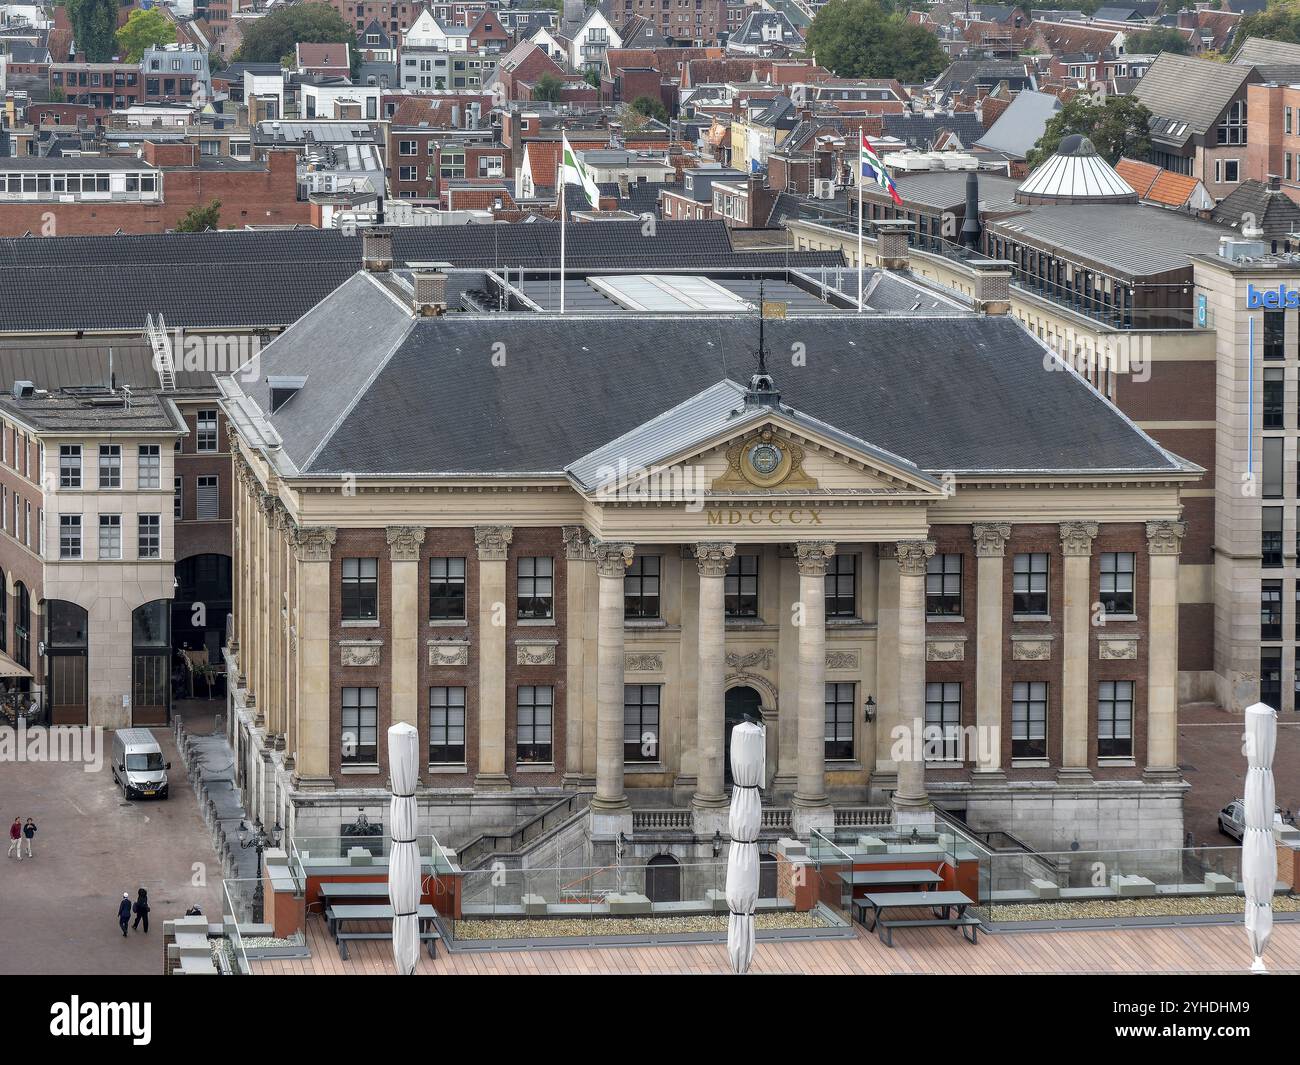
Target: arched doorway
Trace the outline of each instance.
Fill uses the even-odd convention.
[[[657,854],[648,861],[646,869],[646,895],[650,902],[681,902],[681,868],[677,859],[671,854]]]
[[[732,778],[730,760],[730,741],[733,728],[747,718],[757,724],[763,724],[762,701],[759,691],[747,686],[729,688],[725,695],[725,728],[723,752],[724,770],[724,783],[729,788],[732,784]]]

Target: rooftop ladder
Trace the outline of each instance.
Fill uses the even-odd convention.
[[[163,316],[159,314],[156,321],[151,313],[146,320],[145,334],[153,353],[153,363],[159,377],[160,387],[163,392],[172,392],[176,391],[175,366]]]

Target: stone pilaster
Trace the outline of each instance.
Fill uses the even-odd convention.
[[[300,692],[294,780],[295,787],[328,786],[332,783],[330,762],[331,732],[330,650],[331,621],[330,617],[332,548],[336,540],[336,528],[327,526],[292,526],[290,530],[297,572],[299,610],[297,687]]]
[[[975,771],[976,777],[988,783],[1005,779],[1001,765],[1003,624],[1003,590],[1005,549],[1012,530],[1009,524],[993,523],[974,523],[973,531],[977,560],[976,589],[976,722],[980,760]]]
[[[590,537],[582,526],[566,526],[561,530],[566,562],[566,695],[566,752],[563,779],[565,786],[577,788],[594,786],[594,775],[584,756],[584,749],[594,734],[596,718],[596,684],[588,684],[588,677],[596,665],[596,641],[598,604],[587,605],[595,595]],[[591,766],[595,766],[593,745]]]
[[[420,526],[387,526],[386,538],[390,551],[391,585],[390,663],[391,673],[390,711],[392,723],[405,722],[419,728],[418,668],[420,655],[419,624],[421,615],[420,572],[421,546],[425,538],[425,529]]]
[[[925,581],[928,560],[936,553],[934,541],[898,541],[896,548],[899,572],[898,617],[898,701],[901,723],[906,731],[907,743],[906,756],[898,762],[898,785],[893,798],[896,819],[899,825],[933,821],[933,814],[925,786],[924,745],[925,631]]]
[[[1148,599],[1147,760],[1144,776],[1150,780],[1179,779],[1177,752],[1178,665],[1177,658],[1178,634],[1178,569],[1182,540],[1187,527],[1185,522],[1162,520],[1146,523],[1149,555]]]
[[[624,789],[623,727],[624,723],[624,575],[633,558],[634,549],[631,543],[602,542],[592,541],[599,584],[598,632],[597,641],[598,671],[597,746],[596,792],[591,804],[593,813],[623,811],[630,807]]]
[[[893,757],[894,731],[901,721],[898,699],[898,638],[899,568],[894,544],[878,544],[877,615],[877,668],[876,691],[877,706],[875,771],[872,775],[872,785],[887,788],[896,786],[897,764]]]
[[[699,576],[699,603],[696,743],[698,768],[697,789],[693,799],[695,830],[698,835],[712,835],[714,830],[725,826],[727,799],[724,790],[725,680],[725,577],[730,560],[735,554],[735,543],[705,542],[696,545],[696,557]]]
[[[796,544],[796,558],[799,575],[799,602],[802,617],[798,629],[798,786],[793,799],[793,829],[798,836],[807,837],[813,829],[834,827],[834,815],[826,793],[825,768],[825,577],[828,561],[835,553],[835,543],[827,541],[801,541]]]
[[[477,634],[479,641],[479,765],[474,787],[488,789],[509,789],[510,780],[506,773],[506,647],[507,559],[513,532],[512,527],[501,525],[481,525],[474,528],[479,565],[479,600]]]
[[[1097,522],[1073,521],[1061,523],[1059,528],[1064,560],[1061,696],[1062,716],[1062,763],[1057,777],[1063,781],[1076,782],[1091,779],[1089,764],[1088,702],[1089,690],[1090,610],[1093,599],[1090,584],[1092,544],[1098,532]]]

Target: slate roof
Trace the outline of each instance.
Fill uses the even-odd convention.
[[[1244,43],[1232,61],[1235,66],[1256,66],[1265,78],[1272,80],[1290,81],[1300,74],[1300,45],[1251,36]]]
[[[1203,136],[1217,123],[1223,111],[1246,82],[1260,80],[1250,67],[1220,63],[1164,52],[1159,55],[1134,89],[1133,95],[1150,110],[1157,123],[1162,119],[1174,120],[1187,126],[1186,134],[1175,129],[1165,130],[1158,124],[1153,124],[1153,133],[1160,139],[1181,145],[1189,135]]]
[[[15,381],[30,380],[39,388],[51,389],[109,382],[110,373],[118,385],[129,385],[135,388],[156,388],[159,383],[150,346],[142,340],[132,342],[118,337],[110,344],[96,339],[46,338],[0,339],[0,392],[10,392]],[[211,373],[177,369],[176,384],[181,389],[212,389]]]
[[[180,435],[187,431],[185,423],[172,402],[159,392],[144,390],[132,391],[130,406],[126,402],[126,394],[119,389],[113,394],[101,386],[38,393],[30,398],[17,399],[10,393],[0,394],[0,410],[40,431],[83,431],[95,433],[173,433]]]
[[[1061,108],[1061,101],[1054,95],[1028,90],[1017,93],[1007,108],[975,143],[980,146],[1000,151],[1019,158],[1024,158],[1043,134],[1047,123],[1055,112]]]
[[[1213,221],[1236,230],[1246,217],[1252,217],[1263,232],[1265,239],[1279,241],[1300,230],[1300,206],[1279,189],[1270,190],[1264,182],[1251,179],[1242,182],[1226,197],[1217,204],[1211,215]]]
[[[262,351],[255,382],[226,379],[231,394],[241,387],[265,411],[268,375],[307,376],[301,392],[267,419],[283,441],[282,455],[304,475],[552,474],[722,381],[748,379],[755,366],[756,329],[753,316],[452,315],[412,319],[371,275],[357,275],[325,304]],[[783,403],[929,471],[1095,470],[1174,471],[1183,468],[1073,372],[1042,373],[1046,347],[1011,317],[840,316],[798,315],[766,323],[767,341],[775,352],[799,341],[817,372],[776,375]],[[508,369],[493,364],[494,345],[504,345]]]
[[[882,119],[884,136],[898,137],[909,145],[923,150],[929,148],[942,131],[948,130],[957,134],[964,143],[972,143],[984,135],[984,127],[975,112],[937,112],[931,115],[919,113],[883,114]]]

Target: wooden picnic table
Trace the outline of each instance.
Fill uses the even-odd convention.
[[[395,914],[390,904],[329,905],[325,912],[328,929],[339,947],[341,959],[347,960],[347,942],[353,940],[392,939],[391,923]],[[437,911],[430,904],[420,904],[417,913],[421,940],[427,943],[431,958],[436,956],[436,940],[441,937],[433,926]],[[362,931],[347,931],[344,927],[345,923],[358,921],[387,921],[390,927],[384,932]]]
[[[853,901],[854,910],[861,913],[861,923],[870,930],[874,930],[885,945],[892,947],[892,929],[902,927],[949,927],[961,930],[963,937],[975,944],[979,922],[976,917],[967,917],[964,911],[975,902],[959,891],[923,891],[912,892],[869,893],[862,899]],[[911,909],[928,908],[934,916],[920,919],[897,919],[887,916],[888,911]],[[874,919],[871,925],[866,925],[866,912],[869,908]]]

